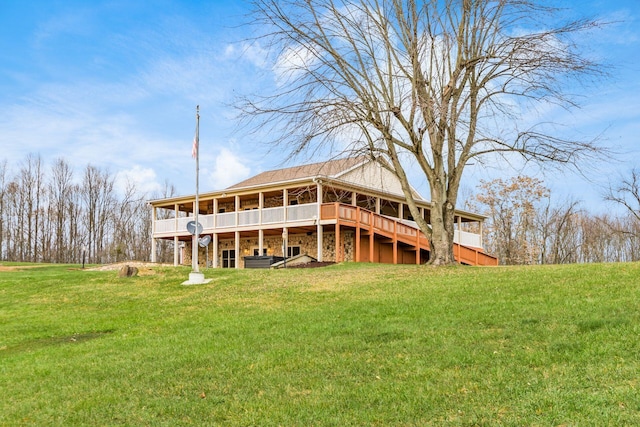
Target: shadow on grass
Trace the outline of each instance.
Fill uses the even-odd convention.
[[[32,351],[48,347],[77,344],[88,341],[100,338],[113,333],[116,330],[108,329],[108,330],[80,333],[64,336],[59,336],[40,338],[29,340],[10,347],[0,348],[0,356],[6,356],[19,353]]]

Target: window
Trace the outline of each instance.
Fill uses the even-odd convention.
[[[259,254],[259,248],[255,247],[252,252],[253,252],[253,256],[258,256]],[[267,249],[265,248],[263,248],[263,252],[262,256],[267,255]]]
[[[287,257],[291,257],[295,256],[300,255],[301,251],[300,250],[300,246],[288,246],[287,249]]]
[[[226,209],[224,208],[219,208],[218,213],[225,213]]]
[[[235,268],[235,250],[223,250],[222,253],[222,267],[225,268]]]

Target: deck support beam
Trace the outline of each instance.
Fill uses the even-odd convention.
[[[355,262],[361,262],[361,241],[360,243],[361,237],[361,230],[360,217],[361,213],[359,207],[356,207],[356,220],[355,243]]]
[[[323,262],[323,227],[321,224],[322,214],[323,192],[323,187],[319,179],[316,183],[316,199],[317,207],[316,222],[317,244],[317,254],[316,258],[319,262]]]
[[[235,254],[235,268],[238,269],[240,268],[240,233],[239,231],[235,231],[235,240],[235,248],[234,246]]]
[[[374,224],[374,219],[373,215],[369,214],[370,219],[369,220],[369,262],[374,262],[374,258],[375,250],[374,252],[375,245]]]
[[[174,236],[174,262],[173,260],[174,266],[178,266],[179,264],[179,249],[180,251],[179,244],[180,243],[178,237],[179,236]]]
[[[319,262],[323,262],[323,227],[318,221],[317,228],[317,257],[316,257]]]
[[[397,228],[397,224],[398,224],[395,220],[393,223],[393,243],[392,241],[393,247],[393,264],[398,264],[398,247]]]
[[[218,233],[213,233],[213,253],[212,258],[213,256],[212,262],[212,266],[213,268],[217,268],[219,267],[218,260],[219,256],[218,255],[218,248],[219,242]]]
[[[335,226],[335,255],[336,263],[342,262],[343,260],[341,255],[340,234],[340,223],[339,218]]]

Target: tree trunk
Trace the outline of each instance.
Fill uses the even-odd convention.
[[[445,202],[432,200],[433,206],[431,213],[431,235],[430,239],[431,253],[429,263],[435,266],[456,264],[456,262],[453,251],[454,225],[454,207],[448,200],[443,201]]]

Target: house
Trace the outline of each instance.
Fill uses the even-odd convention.
[[[200,193],[198,199],[198,221],[202,226],[202,236],[210,236],[210,241],[198,254],[199,262],[204,263],[208,258],[210,267],[243,268],[252,257],[273,257],[272,263],[280,259],[305,254],[319,261],[341,261],[417,264],[426,262],[429,258],[429,243],[413,221],[397,178],[377,162],[364,157],[353,157],[263,172],[223,190]],[[158,239],[169,239],[174,241],[174,265],[190,264],[192,235],[187,231],[187,223],[194,220],[195,195],[152,200],[152,261],[155,261],[156,247]],[[482,242],[482,224],[486,217],[476,214],[457,210],[454,255],[460,263],[471,265],[497,265],[497,259],[484,252]],[[430,203],[415,192],[415,197],[421,213],[428,223],[430,219]],[[463,229],[478,231],[473,233]]]

